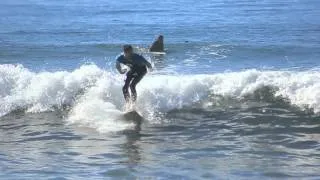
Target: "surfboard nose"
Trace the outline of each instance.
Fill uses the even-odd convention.
[[[123,115],[125,120],[128,121],[132,122],[138,125],[140,125],[142,123],[143,119],[143,118],[139,113],[135,111],[130,111],[132,112],[128,112]]]

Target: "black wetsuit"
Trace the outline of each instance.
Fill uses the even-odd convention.
[[[134,102],[137,98],[136,86],[143,77],[147,72],[147,67],[151,69],[151,65],[143,56],[133,53],[130,59],[125,59],[124,55],[120,55],[117,59],[117,63],[116,64],[117,69],[121,74],[121,70],[120,63],[130,67],[130,69],[127,73],[127,78],[126,76],[125,84],[123,87],[123,93],[124,97],[127,102],[130,100],[130,95],[128,89],[130,87],[132,99]]]

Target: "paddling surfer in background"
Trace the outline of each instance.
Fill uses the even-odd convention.
[[[118,57],[116,61],[116,68],[120,74],[125,74],[126,72],[126,76],[125,83],[122,89],[123,93],[125,99],[127,104],[130,103],[130,98],[134,104],[137,98],[136,86],[144,76],[147,72],[147,69],[152,69],[152,67],[150,63],[142,56],[133,52],[133,49],[131,45],[124,45],[123,48],[123,54]],[[130,69],[127,73],[127,69],[122,69],[121,65],[119,64],[124,64],[130,68]],[[129,86],[131,91],[131,97],[129,91],[129,90]]]

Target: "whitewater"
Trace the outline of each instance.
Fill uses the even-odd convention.
[[[124,103],[122,92],[120,91],[123,85],[124,77],[117,74],[113,71],[102,69],[92,63],[88,65],[83,65],[73,71],[39,72],[34,72],[20,65],[0,65],[0,87],[1,107],[0,115],[3,116],[16,111],[23,111],[26,113],[37,113],[49,111],[60,111],[68,108],[69,113],[65,120],[73,123],[86,124],[94,128],[106,130],[114,128],[112,122],[116,124],[117,117],[121,115]],[[215,103],[210,97],[215,96],[221,96],[225,98],[244,99],[254,95],[266,88],[270,89],[269,99],[264,99],[270,101],[275,98],[280,98],[294,106],[299,107],[301,111],[306,110],[316,113],[320,113],[320,72],[317,70],[299,71],[281,70],[274,71],[250,69],[239,72],[229,72],[210,74],[176,75],[163,75],[155,71],[147,75],[137,87],[138,94],[139,98],[136,104],[137,108],[147,119],[154,120],[159,113],[165,113],[171,110],[180,109],[191,106],[200,102],[207,102],[202,104],[203,109]],[[269,94],[261,94],[259,98],[263,98]],[[112,130],[120,130],[116,128]]]

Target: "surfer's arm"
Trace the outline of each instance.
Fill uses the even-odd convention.
[[[126,71],[124,68],[123,70],[120,64],[120,62],[118,59],[116,62],[116,68],[120,74],[122,74],[126,73]]]
[[[147,67],[147,68],[151,70],[152,69],[152,65],[147,61],[145,63]]]
[[[145,58],[141,56],[143,61],[143,63],[146,67],[147,66],[148,69],[152,69],[152,67],[151,63],[148,62]]]

